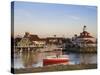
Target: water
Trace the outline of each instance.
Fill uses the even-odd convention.
[[[14,68],[30,68],[39,67],[43,67],[43,59],[47,57],[48,56],[52,56],[57,54],[55,53],[59,53],[57,51],[45,52],[40,52],[28,51],[24,51],[26,52],[22,52],[16,53],[14,55]],[[62,51],[58,51],[63,55],[67,55],[69,57],[70,61],[69,65],[70,64],[76,64],[85,63],[86,64],[97,63],[97,55],[95,54],[90,53],[92,54],[81,54],[73,53],[69,53],[63,52],[62,54]]]

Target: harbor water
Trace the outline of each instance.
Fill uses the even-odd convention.
[[[22,51],[24,52],[20,52],[14,53],[14,68],[18,69],[23,68],[32,68],[39,67],[43,67],[43,59],[46,58],[48,57],[46,56],[53,56],[57,54],[57,52],[55,51],[39,52],[37,50],[36,52],[32,51]],[[62,52],[61,50],[61,54],[64,55],[68,56],[69,60],[69,64],[67,65],[71,65],[74,64],[72,65],[84,63],[85,64],[96,64],[97,62],[97,54],[95,53],[83,53],[85,54],[81,53],[72,53]]]

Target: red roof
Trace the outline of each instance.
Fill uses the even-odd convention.
[[[85,31],[81,32],[84,34],[91,34],[89,32]]]
[[[91,34],[86,31],[82,31],[84,32],[80,33],[80,37],[79,35],[78,38],[94,38],[90,35]]]

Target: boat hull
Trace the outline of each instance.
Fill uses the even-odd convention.
[[[69,61],[66,57],[66,59],[57,58],[54,58],[50,59],[43,59],[43,64],[44,66],[47,65],[59,64],[66,63],[66,65]]]

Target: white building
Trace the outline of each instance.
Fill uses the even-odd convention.
[[[81,32],[79,36],[75,35],[75,37],[74,37],[72,42],[74,42],[72,43],[81,47],[96,47],[97,43],[96,45],[96,38],[94,38],[94,37],[90,35],[90,33],[86,31],[86,26],[83,27],[83,32]]]
[[[20,43],[19,41],[17,45],[19,46],[26,47],[44,47],[46,43],[45,39],[41,39],[36,35],[29,34],[27,31],[24,36],[20,41]]]

